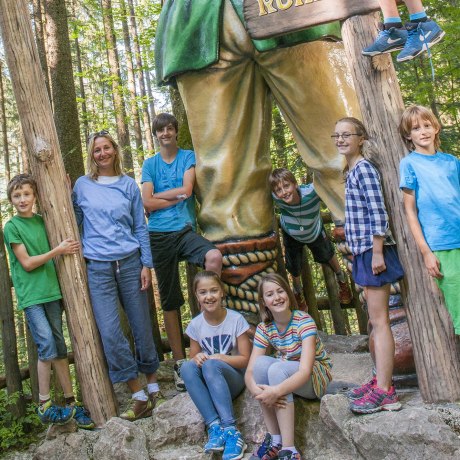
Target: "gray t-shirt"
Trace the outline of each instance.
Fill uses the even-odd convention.
[[[205,319],[203,313],[192,319],[185,332],[192,339],[198,342],[203,352],[208,355],[217,354],[234,355],[238,355],[237,338],[249,329],[249,324],[241,314],[226,308],[227,314],[224,320],[218,325],[210,325]]]

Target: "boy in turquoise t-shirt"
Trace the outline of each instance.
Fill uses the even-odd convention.
[[[444,296],[446,306],[452,318],[456,335],[460,335],[460,160],[453,156],[439,151],[440,143],[439,134],[442,126],[431,111],[424,107],[415,105],[406,109],[402,116],[399,129],[406,146],[412,151],[400,162],[400,187],[403,192],[404,204],[408,223],[417,245],[421,252],[427,271],[436,281]]]
[[[11,273],[17,299],[18,310],[24,310],[31,334],[37,346],[38,354],[39,406],[37,412],[42,423],[64,424],[74,417],[79,428],[92,429],[94,424],[85,408],[75,401],[67,357],[67,350],[62,329],[62,310],[60,301],[62,297],[54,265],[52,258],[61,255],[77,253],[80,246],[78,241],[67,239],[51,250],[49,244],[43,220],[41,216],[33,212],[37,188],[34,180],[29,174],[21,174],[14,177],[9,183],[7,189],[7,197],[18,213],[5,224],[4,237],[9,256]],[[65,407],[52,405],[50,395],[50,380],[52,363],[54,367],[63,390],[66,403]]]

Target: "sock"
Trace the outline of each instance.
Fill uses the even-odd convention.
[[[75,403],[75,398],[73,393],[69,393],[71,394],[64,394],[65,401],[65,405],[67,406],[76,404]]]
[[[277,435],[271,435],[272,437],[272,445],[282,445],[282,438],[280,434],[275,434]]]
[[[284,445],[282,450],[288,450],[295,454],[296,453],[298,452],[296,448],[295,447],[295,446],[284,447]]]
[[[340,271],[335,274],[337,280],[342,283],[346,281],[344,273],[341,269]]]
[[[149,394],[158,392],[160,389],[159,390],[159,385],[156,381],[155,383],[148,383],[147,386],[148,392]]]
[[[42,407],[47,403],[50,401],[50,394],[48,393],[47,395],[43,395],[39,394],[39,403],[40,407]]]
[[[423,9],[423,11],[412,14],[410,14],[410,22],[414,22],[416,23],[420,22],[424,22],[428,19],[425,11]]]
[[[148,399],[147,395],[145,394],[144,390],[141,390],[137,392],[132,394],[132,399],[142,401],[147,401]]]
[[[386,30],[389,30],[391,28],[402,28],[402,22],[400,17],[398,16],[396,17],[392,17],[384,18],[384,26]]]

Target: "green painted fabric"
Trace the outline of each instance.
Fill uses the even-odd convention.
[[[187,71],[203,69],[217,62],[219,58],[219,35],[223,18],[223,10],[224,0],[167,0],[162,10],[157,28],[155,43],[155,56],[157,81],[159,85],[170,83],[175,76]],[[255,48],[260,52],[268,51],[280,47],[292,46],[297,44],[324,38],[340,39],[340,26],[338,22],[314,27],[298,32],[287,34],[279,37],[262,40],[253,40]],[[243,23],[243,0],[231,0],[234,7],[239,17]]]

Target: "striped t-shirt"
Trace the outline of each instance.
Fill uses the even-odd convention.
[[[314,188],[313,184],[299,185],[298,191],[300,196],[300,203],[296,205],[289,205],[272,194],[275,204],[280,208],[280,222],[282,227],[286,232],[290,236],[302,243],[311,243],[317,239],[322,229],[322,222],[320,216],[320,205],[321,201]]]
[[[277,328],[274,322],[264,323],[260,323],[257,327],[254,339],[254,346],[261,348],[267,348],[270,344],[275,351],[274,357],[282,360],[293,361],[300,361],[302,346],[302,340],[310,336],[316,336],[316,353],[312,376],[313,387],[317,397],[321,397],[325,392],[328,384],[332,379],[331,371],[332,363],[317,333],[317,327],[312,317],[303,311],[295,310],[288,325],[284,331],[280,332]]]

